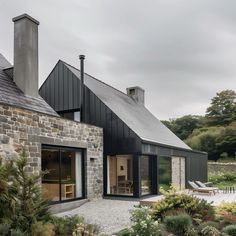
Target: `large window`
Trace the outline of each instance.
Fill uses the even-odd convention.
[[[141,188],[141,195],[150,194],[152,193],[152,188],[151,181],[152,177],[151,162],[151,157],[147,156],[140,156],[140,170]]]
[[[169,157],[158,157],[158,180],[159,188],[161,187],[166,190],[170,187],[172,179],[171,162],[171,158]]]
[[[45,197],[50,200],[55,202],[60,201],[79,198],[83,197],[83,181],[82,168],[83,164],[82,155],[82,151],[69,149],[59,148],[43,147],[42,152],[42,170],[48,172],[44,176],[42,180],[42,186]]]
[[[108,156],[107,159],[107,194],[122,195],[128,195],[132,196],[133,194],[133,160],[132,156],[126,155],[128,156]]]

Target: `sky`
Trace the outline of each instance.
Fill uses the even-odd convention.
[[[79,68],[78,54],[86,54],[85,67],[85,72],[125,92],[127,87],[139,86],[145,89],[145,105],[157,118],[162,119],[176,118],[187,114],[204,115],[212,97],[218,92],[227,89],[236,89],[236,0],[230,0],[114,0],[0,0],[0,51],[12,64],[13,60],[13,25],[12,18],[21,14],[26,13],[40,21],[39,30],[39,68],[40,86],[47,77],[59,59],[63,60],[72,65]]]

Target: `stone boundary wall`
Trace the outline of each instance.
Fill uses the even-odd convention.
[[[98,198],[102,197],[103,191],[103,132],[102,128],[69,120],[59,117],[47,115],[28,110],[0,104],[0,157],[4,159],[12,159],[17,158],[24,147],[28,158],[28,166],[26,171],[33,173],[41,170],[41,148],[42,144],[82,148],[86,149],[85,156],[85,174],[87,194],[88,199]]]
[[[236,163],[224,163],[212,162],[208,162],[208,172],[232,172],[236,173]]]

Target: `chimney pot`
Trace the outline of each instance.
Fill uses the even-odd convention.
[[[26,95],[34,97],[38,97],[38,28],[39,22],[30,16],[26,14],[21,15],[16,17],[12,19],[14,23],[14,70],[13,79],[16,84]]]
[[[127,93],[127,95],[134,99],[137,103],[139,103],[143,105],[145,105],[145,90],[138,86],[133,86],[135,87],[130,87],[126,89]]]

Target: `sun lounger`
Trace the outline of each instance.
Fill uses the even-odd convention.
[[[192,192],[205,193],[209,194],[211,195],[212,193],[215,194],[216,190],[211,188],[207,188],[209,187],[205,188],[199,187],[198,185],[191,181],[188,181],[188,182],[192,189],[191,190]]]
[[[215,187],[209,187],[205,185],[205,184],[200,181],[195,181],[195,182],[199,187],[203,188],[212,189],[216,191],[217,192],[219,192],[219,188]]]

